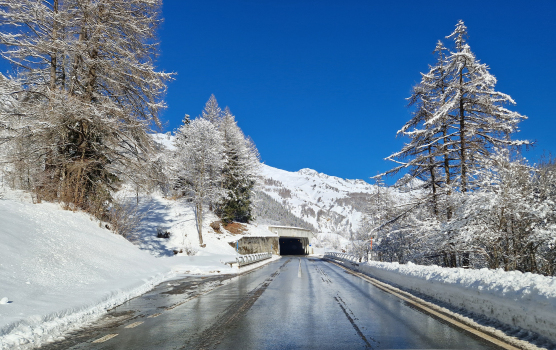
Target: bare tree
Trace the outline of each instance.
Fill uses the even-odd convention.
[[[160,23],[161,0],[51,0],[1,0],[0,5],[0,19],[4,29],[0,34],[1,54],[17,68],[18,75],[14,78],[21,87],[21,91],[11,91],[19,98],[19,108],[2,114],[0,119],[9,125],[15,133],[15,140],[30,140],[30,145],[25,150],[25,154],[12,153],[12,162],[23,158],[30,159],[35,171],[33,190],[40,196],[59,200],[101,216],[105,211],[105,203],[110,201],[112,192],[122,178],[133,178],[135,170],[143,168],[139,163],[148,161],[153,148],[152,140],[147,133],[150,128],[159,126],[158,112],[165,107],[162,98],[166,88],[165,82],[172,75],[155,70],[154,62],[157,51],[156,29]]]
[[[185,124],[177,131],[175,144],[176,152],[172,165],[175,174],[174,178],[177,188],[193,201],[195,207],[199,244],[203,245],[202,229],[203,225],[203,206],[219,201],[223,196],[225,192],[221,185],[221,181],[224,150],[222,136],[219,130],[210,122],[203,118],[196,118],[189,124]]]

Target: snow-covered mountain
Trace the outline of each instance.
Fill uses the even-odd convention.
[[[337,233],[348,238],[350,233],[359,230],[366,206],[372,193],[376,192],[376,187],[362,180],[350,180],[327,175],[307,168],[294,172],[282,170],[263,164],[261,168],[261,183],[259,189],[280,203],[293,214],[313,226],[318,232]]]
[[[254,212],[257,222],[265,224],[278,224],[303,227],[323,233],[337,233],[345,237],[350,237],[350,233],[358,230],[361,225],[366,206],[372,193],[376,192],[376,187],[362,180],[350,180],[324,174],[311,169],[305,168],[293,173],[263,164],[261,164],[261,180],[257,189],[258,194],[255,198],[255,207]],[[152,137],[164,148],[172,150],[174,135],[168,134],[156,134]]]

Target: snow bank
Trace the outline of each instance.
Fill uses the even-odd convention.
[[[459,308],[511,325],[535,332],[556,342],[556,278],[515,271],[507,272],[500,269],[496,270],[483,269],[477,270],[471,270],[459,268],[445,268],[437,266],[421,266],[410,263],[406,264],[373,262],[359,264],[360,271],[378,279],[394,284],[406,290],[412,290]]]
[[[77,327],[103,314],[106,310],[147,291],[170,275],[170,269],[163,259],[157,259],[147,252],[139,250],[124,238],[100,227],[98,221],[93,220],[86,214],[62,210],[55,204],[34,205],[13,200],[0,200],[0,299],[7,301],[0,304],[0,348],[4,349],[18,346],[22,348],[38,346],[46,341],[54,339],[64,332]]]

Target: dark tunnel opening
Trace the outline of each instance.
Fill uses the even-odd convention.
[[[304,250],[302,239],[297,238],[279,237],[280,251],[280,255],[305,255],[305,248]]]

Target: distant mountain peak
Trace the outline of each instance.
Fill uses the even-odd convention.
[[[309,168],[302,168],[304,169],[300,169],[297,173],[301,174],[302,175],[313,176],[317,176],[320,174],[317,171]]]
[[[349,236],[351,232],[358,230],[361,226],[368,202],[376,191],[376,187],[362,180],[345,179],[321,173],[309,168],[304,168],[295,172],[291,172],[264,165],[262,168],[260,190],[275,201],[300,220],[314,227],[319,232],[337,233],[341,235]],[[290,225],[293,220],[284,218],[282,223]],[[261,203],[262,206],[271,207],[273,203]],[[264,219],[265,214],[261,212],[260,217]]]

